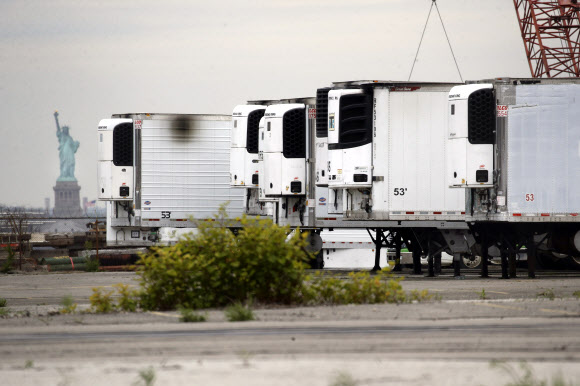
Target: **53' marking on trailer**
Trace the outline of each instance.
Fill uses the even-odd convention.
[[[394,193],[392,193],[396,196],[403,196],[407,192],[407,188],[394,188]]]
[[[535,200],[534,195],[533,193],[526,193],[525,196],[525,201],[528,202],[533,202]]]

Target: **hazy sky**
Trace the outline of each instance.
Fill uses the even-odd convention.
[[[53,187],[59,174],[58,143],[53,113],[58,110],[61,125],[70,125],[72,138],[81,142],[76,157],[76,176],[81,187],[81,197],[96,198],[97,123],[115,113],[138,112],[213,113],[230,114],[234,106],[247,100],[314,96],[316,88],[338,81],[364,79],[407,80],[431,2],[427,0],[216,0],[113,0],[72,1],[62,0],[0,0],[0,117],[1,151],[0,204],[43,207],[46,196],[54,206]],[[505,76],[528,77],[529,71],[512,0],[439,0],[438,4],[464,79],[475,79]],[[459,80],[440,22],[433,11],[412,80],[455,81]]]

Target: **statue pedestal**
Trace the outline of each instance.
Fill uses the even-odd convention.
[[[53,214],[57,217],[77,217],[85,215],[80,205],[80,187],[76,181],[57,181],[55,186],[53,187],[55,194],[55,205]]]

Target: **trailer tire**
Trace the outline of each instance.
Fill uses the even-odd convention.
[[[310,268],[313,269],[322,269],[324,268],[324,264],[323,253],[321,250],[320,252],[316,253],[314,257],[309,261]]]
[[[462,269],[472,269],[479,268],[481,264],[482,260],[482,257],[478,255],[472,255],[462,254],[460,260],[460,265]]]

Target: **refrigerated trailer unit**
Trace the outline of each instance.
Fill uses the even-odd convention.
[[[98,166],[99,200],[107,202],[107,244],[150,245],[163,240],[161,236],[172,238],[186,230],[195,227],[195,220],[211,219],[222,204],[228,203],[227,210],[230,217],[234,218],[242,214],[244,205],[244,191],[230,187],[230,155],[231,117],[226,115],[166,114],[139,114],[117,114],[108,119],[101,120],[98,129]]]
[[[271,204],[259,200],[260,191],[259,186],[260,171],[262,158],[262,153],[259,149],[260,137],[260,128],[263,123],[264,114],[267,106],[263,104],[268,101],[260,101],[256,102],[249,102],[249,104],[236,106],[232,114],[232,138],[230,152],[230,186],[244,189],[245,195],[244,212],[249,215],[271,216]]]
[[[371,222],[390,221],[463,221],[465,212],[464,194],[449,187],[445,181],[445,164],[448,154],[446,146],[448,118],[446,112],[448,94],[454,84],[443,83],[359,82],[336,83],[326,94],[320,92],[317,105],[321,106],[327,100],[327,129],[323,128],[317,131],[318,136],[328,135],[327,159],[317,159],[317,170],[328,169],[325,178],[329,188],[329,213],[344,214],[343,222],[361,220]]]
[[[578,264],[580,252],[580,129],[580,79],[521,79],[499,78],[475,82],[453,88],[450,93],[448,111],[450,121],[448,146],[455,150],[447,172],[449,186],[467,189],[466,219],[483,239],[486,245],[498,245],[504,255],[513,254],[524,245],[533,253],[537,247],[554,257],[565,257]]]
[[[245,210],[249,213],[271,216],[276,224],[313,230],[314,226],[313,209],[309,209],[308,199],[315,197],[310,182],[310,164],[314,161],[306,155],[311,153],[310,130],[314,126],[315,98],[295,98],[267,102],[267,106],[251,104],[235,106],[232,117],[239,138],[246,138],[246,144],[255,144],[254,156],[248,156],[251,146],[246,146],[245,154],[233,157],[234,152],[240,152],[232,142],[231,173],[239,169],[252,170],[252,183],[236,184],[236,179],[232,178],[232,186],[243,188],[249,200]],[[252,120],[245,119],[245,115],[255,114],[257,110],[261,112],[261,119]]]
[[[445,177],[447,118],[446,110],[449,91],[455,84],[443,83],[375,82],[360,81],[335,83],[330,87],[318,89],[316,98],[295,99],[269,105],[265,110],[259,143],[263,174],[259,176],[260,200],[275,200],[274,218],[277,223],[319,231],[324,228],[359,228],[372,230],[376,235],[374,241],[378,247],[377,261],[386,236],[390,232],[402,237],[408,245],[412,242],[421,253],[428,253],[430,243],[435,254],[443,250],[458,254],[471,252],[474,241],[465,222],[465,194],[446,185]],[[234,112],[250,108],[237,106]]]
[[[326,208],[322,211],[316,206],[316,226],[324,227],[366,228],[375,232],[377,269],[381,245],[400,248],[402,242],[414,250],[416,271],[420,271],[420,254],[438,255],[443,251],[453,254],[458,266],[461,255],[475,253],[475,240],[465,221],[465,192],[450,188],[446,181],[446,165],[449,155],[447,141],[448,120],[447,107],[449,91],[458,84],[447,83],[374,81],[336,82],[330,87],[317,90],[317,109],[325,115],[317,115],[316,138],[317,149],[326,149],[326,156],[315,155],[315,172],[318,185],[327,185],[327,191],[317,190],[316,202],[326,202]],[[386,243],[389,232],[396,243]]]

